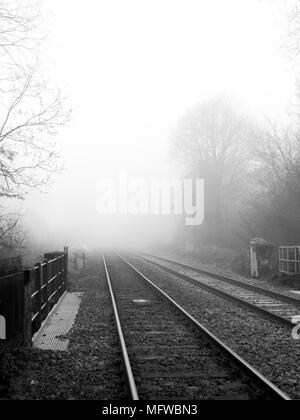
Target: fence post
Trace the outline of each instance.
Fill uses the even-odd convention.
[[[59,283],[58,287],[61,287],[60,293],[60,297],[63,295],[64,291],[64,262],[65,256],[63,255],[61,255],[58,260],[58,272],[60,273],[58,279],[58,283]]]
[[[47,258],[46,260],[44,260],[46,276],[46,300],[47,298],[46,305],[47,316],[46,314],[47,317],[51,310],[49,298],[51,294],[50,286],[49,282],[51,278],[50,267],[50,265]],[[43,284],[44,282],[44,278],[42,282]],[[43,269],[42,272],[43,274]]]
[[[37,298],[38,304],[38,318],[37,316],[38,327],[37,329],[39,330],[42,324],[42,307],[43,303],[42,288],[42,270],[41,263],[37,263],[36,265],[37,269],[37,273],[36,274],[38,277],[38,286],[37,291],[38,289],[38,300]]]
[[[75,255],[74,258],[74,269],[77,270],[78,270],[77,255]]]
[[[64,249],[64,284],[64,291],[67,290],[68,282],[68,247],[65,246]]]
[[[25,347],[30,347],[32,344],[32,317],[31,296],[32,292],[31,281],[31,271],[32,270],[28,269],[24,270],[23,274],[24,288],[24,300],[23,307],[24,305],[23,332],[23,343]]]

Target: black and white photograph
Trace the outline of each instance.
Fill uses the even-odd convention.
[[[203,401],[300,400],[300,0],[35,0],[0,0],[0,404],[22,401],[45,401],[51,411],[59,401],[79,401],[68,406],[75,412],[83,404],[86,418],[174,416],[202,416]]]

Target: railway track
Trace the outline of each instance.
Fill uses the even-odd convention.
[[[272,320],[291,328],[295,327],[295,320],[300,319],[300,301],[299,299],[284,295],[264,288],[249,284],[240,282],[234,279],[201,269],[189,266],[172,260],[146,253],[141,253],[133,252],[133,254],[171,274],[176,276],[196,286],[223,298],[233,301],[238,304],[246,307]],[[162,260],[164,264],[157,262]]]
[[[289,400],[286,395],[211,333],[177,303],[120,255],[111,253],[103,255],[103,262],[111,298],[122,358],[127,394],[132,400],[191,399],[254,399]]]

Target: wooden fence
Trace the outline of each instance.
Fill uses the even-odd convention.
[[[64,252],[54,252],[45,254],[45,260],[35,265],[35,267],[14,273],[0,278],[0,344],[6,346],[14,345],[17,343],[21,343],[27,346],[31,344],[33,335],[38,332],[42,325],[49,315],[51,311],[66,291],[68,278],[68,250],[66,247]]]

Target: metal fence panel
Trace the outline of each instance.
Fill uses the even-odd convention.
[[[300,272],[300,246],[295,246],[291,247],[285,246],[281,246],[283,247],[279,247],[279,269],[280,273],[292,275],[293,274],[299,274]]]

